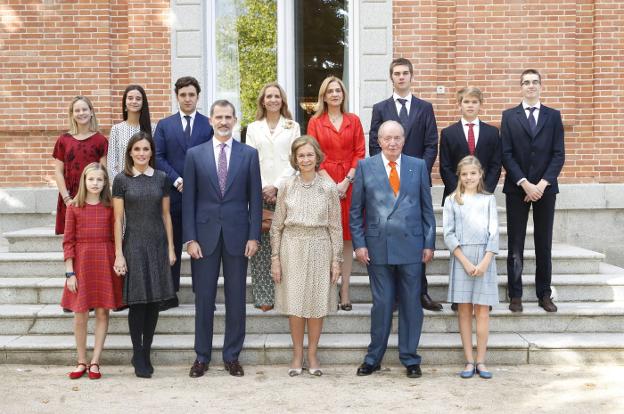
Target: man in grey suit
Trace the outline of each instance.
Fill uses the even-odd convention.
[[[423,320],[423,313],[421,305],[421,275],[423,264],[432,261],[435,245],[435,219],[433,211],[427,166],[424,161],[401,153],[405,142],[403,127],[397,121],[385,121],[379,129],[378,140],[382,152],[359,162],[355,175],[352,202],[350,212],[350,227],[357,260],[367,265],[373,301],[371,312],[371,340],[366,357],[357,371],[358,376],[369,375],[379,369],[386,349],[392,323],[393,305],[397,296],[399,308],[399,355],[401,363],[407,368],[407,377],[416,378],[421,377],[420,358],[417,352]]]

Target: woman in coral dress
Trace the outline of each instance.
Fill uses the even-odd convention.
[[[341,201],[341,212],[343,236],[343,259],[341,275],[340,308],[347,311],[352,309],[349,293],[349,281],[352,267],[353,251],[349,226],[349,211],[351,203],[352,183],[358,161],[365,157],[365,140],[362,126],[358,116],[348,112],[346,107],[347,95],[343,82],[339,78],[331,76],[325,79],[320,87],[317,105],[317,111],[308,124],[307,133],[317,139],[326,158],[320,166],[320,173],[329,177],[336,183]]]

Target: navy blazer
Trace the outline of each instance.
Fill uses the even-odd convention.
[[[439,164],[440,174],[445,186],[442,201],[442,206],[447,196],[456,190],[458,182],[456,172],[458,163],[466,156],[470,155],[467,141],[461,121],[444,128],[441,132],[440,145],[440,160]],[[479,120],[479,135],[475,149],[475,155],[482,165],[484,172],[484,183],[486,191],[494,193],[500,177],[502,164],[502,150],[498,128]]]
[[[516,184],[520,179],[524,178],[536,185],[542,178],[551,184],[545,188],[544,194],[559,192],[557,178],[563,167],[565,159],[564,138],[564,131],[560,111],[541,105],[535,134],[531,134],[527,116],[522,104],[516,107],[505,110],[502,115],[501,128],[501,135],[503,162],[506,172],[505,182],[503,189],[504,193],[524,193],[524,189]]]
[[[400,165],[400,181],[399,196],[395,198],[380,154],[359,161],[355,174],[350,212],[350,226],[354,250],[366,246],[372,264],[384,264],[392,265],[418,263],[422,263],[422,249],[435,249],[436,224],[432,204],[429,179],[424,161],[410,156],[402,155]]]
[[[184,134],[182,121],[179,112],[170,116],[159,121],[154,134],[154,138],[156,149],[156,168],[165,172],[171,181],[172,185],[179,177],[183,177],[185,159],[188,149],[208,141],[213,137],[213,130],[207,117],[197,112],[193,125],[190,143],[187,144]],[[182,199],[181,193],[174,188],[170,193],[172,210],[180,210]]]
[[[222,233],[225,247],[230,255],[243,256],[247,240],[260,240],[262,216],[262,189],[258,153],[256,149],[233,139],[228,171],[225,192],[222,198],[219,185],[212,140],[188,150],[184,170],[184,185],[182,209],[183,241],[194,240],[198,242],[204,256],[210,255],[215,249]]]
[[[412,95],[412,99],[410,105],[409,120],[409,124],[405,131],[405,143],[402,152],[407,155],[425,160],[428,173],[430,175],[437,156],[438,146],[438,135],[436,121],[432,105],[428,102],[420,99]],[[393,120],[400,122],[399,117],[394,99],[391,96],[389,99],[376,103],[373,107],[369,137],[369,152],[370,156],[378,154],[381,150],[378,141],[378,129],[386,120]]]

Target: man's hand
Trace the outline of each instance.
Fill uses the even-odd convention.
[[[423,249],[422,256],[422,262],[425,263],[430,263],[433,258],[434,253],[433,249]]]
[[[532,201],[534,202],[539,200],[543,195],[543,189],[525,180],[521,185],[526,194],[524,201],[527,202]]]
[[[183,191],[183,180],[180,176],[178,184],[176,187],[176,188],[181,194]]]
[[[254,256],[258,250],[258,241],[256,240],[248,240],[246,245],[245,252],[245,257],[250,258]]]
[[[270,204],[274,204],[276,199],[277,193],[277,187],[270,185],[268,185],[264,187],[263,186],[262,193],[264,201]]]
[[[199,243],[195,241],[192,241],[187,244],[187,253],[194,259],[199,259],[203,258],[203,255]]]
[[[356,258],[358,261],[366,265],[370,264],[370,258],[368,253],[368,249],[365,247],[360,247],[355,250]]]

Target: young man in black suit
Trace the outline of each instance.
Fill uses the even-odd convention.
[[[503,163],[506,173],[503,191],[506,195],[506,202],[508,237],[508,256],[507,263],[508,279],[509,309],[513,312],[522,312],[522,279],[524,243],[529,210],[533,206],[534,235],[536,260],[535,283],[539,306],[548,312],[556,312],[557,308],[551,299],[552,249],[552,232],[554,219],[556,195],[559,192],[557,178],[563,167],[565,158],[564,141],[564,131],[560,111],[544,106],[540,101],[541,85],[541,75],[537,70],[527,69],[521,75],[521,89],[523,100],[521,104],[502,112],[501,133],[503,156]]]
[[[399,122],[403,126],[405,141],[402,153],[424,160],[430,177],[433,165],[437,156],[438,141],[437,128],[434,112],[431,103],[418,98],[411,93],[411,82],[413,78],[413,64],[406,58],[397,58],[391,62],[389,72],[394,91],[391,97],[375,104],[372,111],[371,125],[369,132],[369,153],[371,157],[382,151],[378,141],[378,130],[385,121],[392,120]],[[428,286],[425,271],[425,265],[423,264],[421,284],[421,300],[423,308],[432,311],[442,311],[442,305],[432,300],[428,293]]]
[[[497,128],[481,121],[478,116],[483,99],[482,92],[477,87],[465,87],[457,92],[457,100],[462,118],[457,122],[442,130],[440,141],[440,174],[445,185],[442,201],[442,207],[447,196],[456,190],[458,179],[456,173],[457,166],[461,159],[469,155],[473,155],[478,158],[483,168],[485,189],[489,192],[494,192],[501,173],[502,157],[499,133]],[[457,311],[457,304],[453,302],[451,309]]]

